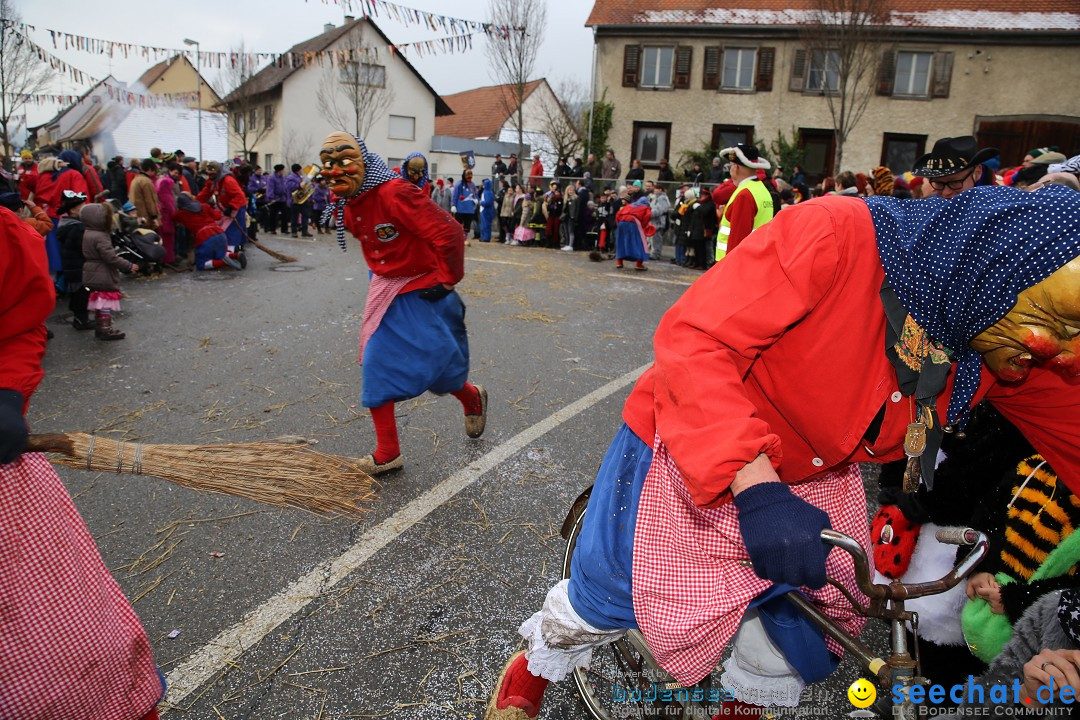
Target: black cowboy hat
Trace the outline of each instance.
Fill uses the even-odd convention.
[[[920,157],[915,163],[912,171],[913,175],[926,178],[938,178],[954,174],[973,167],[999,155],[999,150],[995,148],[978,149],[976,139],[972,136],[941,138],[936,142],[932,151]]]

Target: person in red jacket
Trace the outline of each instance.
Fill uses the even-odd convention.
[[[41,363],[46,343],[45,319],[52,311],[56,299],[40,237],[8,209],[0,209],[0,589],[4,607],[0,630],[0,717],[12,720],[50,718],[78,720],[157,720],[155,706],[162,696],[165,685],[155,665],[149,641],[129,602],[103,563],[92,538],[58,475],[42,453],[25,453],[29,432],[24,418],[31,396],[44,375]]]
[[[324,218],[336,213],[338,244],[345,250],[345,228],[357,239],[372,274],[364,309],[360,341],[360,356],[363,367],[362,405],[371,411],[376,433],[376,451],[362,459],[369,474],[376,475],[403,467],[393,404],[425,393],[453,394],[464,407],[466,435],[477,439],[485,430],[488,398],[484,387],[468,383],[469,359],[468,339],[464,321],[465,307],[454,288],[464,275],[464,231],[458,222],[430,199],[427,192],[400,178],[357,137],[337,131],[326,138],[320,151],[323,173],[337,199],[324,211]]]
[[[857,463],[901,460],[914,417],[926,426],[926,447],[910,464],[930,487],[942,431],[962,428],[973,405],[986,398],[1020,429],[1075,493],[1080,487],[1080,342],[1075,333],[1080,314],[1080,194],[1065,187],[1029,193],[1001,186],[967,190],[952,200],[828,197],[787,208],[691,286],[664,316],[654,336],[655,365],[642,375],[623,408],[623,423],[599,470],[572,560],[570,578],[551,589],[541,611],[521,625],[529,649],[508,661],[491,698],[486,720],[536,718],[546,685],[589,663],[592,648],[614,641],[629,628],[639,628],[660,665],[686,688],[712,672],[730,643],[735,647],[724,667],[724,685],[749,689],[735,699],[748,704],[765,687],[797,701],[803,685],[821,680],[836,666],[838,647],[809,631],[790,632],[771,618],[790,616],[781,594],[796,587],[849,633],[859,633],[863,619],[827,578],[855,591],[851,556],[829,552],[819,533],[830,526],[869,546],[865,496]],[[724,702],[722,718],[737,706]]]
[[[37,180],[39,176],[38,167],[31,152],[27,150],[23,150],[20,154],[20,167],[17,169],[16,174],[20,195],[23,201],[28,200],[35,190]]]
[[[229,252],[242,252],[245,241],[247,197],[236,179],[231,173],[224,172],[219,163],[211,161],[205,164],[207,182],[196,198],[201,203],[213,202],[224,217],[224,226]]]
[[[194,239],[195,251],[195,270],[210,270],[228,266],[238,270],[243,269],[238,252],[228,252],[226,237],[219,223],[223,215],[208,203],[201,203],[186,192],[180,194],[173,216],[174,221],[184,226]]]
[[[59,206],[65,190],[77,193],[88,194],[85,180],[81,172],[81,155],[73,150],[63,150],[56,159],[47,159],[41,162],[42,171],[36,184],[34,200],[47,214],[51,220],[54,228],[46,237],[46,248],[48,255],[50,271],[58,275],[57,286],[60,291],[65,289],[64,283],[58,274],[63,270],[59,243],[54,229],[59,224]]]

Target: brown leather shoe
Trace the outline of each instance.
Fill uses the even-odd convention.
[[[400,454],[394,458],[384,463],[376,463],[373,455],[369,454],[359,458],[358,464],[362,470],[372,477],[399,470],[403,467],[404,463],[403,456]]]
[[[476,384],[474,386],[478,392],[481,404],[481,413],[478,415],[465,415],[465,427],[467,436],[474,439],[481,437],[485,429],[486,425],[488,402],[488,394],[486,390],[482,385]]]

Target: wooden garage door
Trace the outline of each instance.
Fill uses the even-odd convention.
[[[1053,116],[1039,116],[1015,117],[976,117],[976,135],[980,147],[997,147],[1001,152],[1002,167],[1011,167],[1021,163],[1025,154],[1032,148],[1056,145],[1068,158],[1080,152],[1080,118]]]

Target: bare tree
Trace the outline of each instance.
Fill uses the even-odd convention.
[[[887,41],[884,29],[888,26],[892,0],[815,0],[810,20],[802,33],[808,56],[809,69],[806,90],[821,92],[826,99],[832,120],[836,143],[836,168],[841,170],[844,144],[862,117],[875,90],[878,64],[883,46]]]
[[[523,106],[526,86],[533,71],[546,27],[546,3],[542,0],[489,0],[488,21],[498,27],[509,28],[509,37],[489,37],[485,45],[485,53],[489,61],[489,72],[497,84],[509,86],[509,92],[503,92],[500,96],[507,116],[513,114],[518,141],[518,158],[524,153],[524,123]],[[518,171],[520,177],[522,166],[519,162]]]
[[[229,65],[218,74],[217,84],[225,94],[222,102],[228,111],[231,136],[241,148],[242,156],[247,159],[251,150],[266,136],[273,127],[274,119],[272,113],[273,103],[257,77],[259,69],[254,56],[247,54],[245,44],[242,40],[239,45],[232,48],[230,52]]]
[[[317,147],[310,133],[300,134],[296,129],[289,129],[284,134],[282,142],[282,162],[288,167],[295,163],[305,166],[318,161]]]
[[[560,157],[570,158],[576,155],[583,146],[583,138],[586,131],[583,120],[588,101],[588,89],[580,82],[570,78],[559,82],[556,88],[551,88],[554,99],[548,98],[542,103],[540,111],[544,125],[543,129],[549,140],[554,153]]]
[[[10,134],[11,119],[26,105],[28,95],[39,94],[48,86],[53,73],[48,66],[40,62],[31,49],[28,41],[18,28],[22,21],[10,0],[0,0],[0,137],[4,158],[9,157],[13,150]]]
[[[338,127],[352,130],[357,137],[365,138],[373,124],[387,111],[393,100],[393,91],[387,84],[386,67],[379,62],[377,49],[364,44],[365,21],[356,21],[354,28],[347,33],[335,49],[344,51],[347,59],[346,64],[337,66],[325,66],[316,95],[318,111]]]

